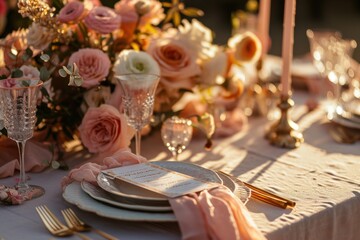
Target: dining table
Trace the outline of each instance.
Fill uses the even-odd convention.
[[[309,98],[308,92],[295,90],[293,96],[295,104],[288,116],[299,125],[300,132],[304,135],[304,142],[297,148],[282,148],[271,145],[264,136],[273,122],[264,117],[249,117],[248,122],[242,130],[228,137],[213,139],[213,146],[211,150],[204,149],[205,139],[201,137],[194,137],[185,151],[179,155],[178,161],[199,165],[205,168],[226,172],[248,183],[296,202],[296,207],[284,209],[250,198],[246,205],[254,222],[267,239],[280,240],[284,239],[315,240],[360,239],[360,141],[352,144],[339,143],[332,138],[330,132],[336,125],[327,119],[324,108],[320,107],[310,111],[306,104]],[[177,221],[125,220],[108,218],[99,213],[91,212],[66,201],[60,184],[63,177],[67,175],[68,171],[49,168],[40,173],[28,173],[30,183],[42,186],[46,191],[43,196],[27,201],[20,205],[1,205],[0,210],[0,239],[56,239],[46,229],[35,209],[36,205],[47,205],[59,219],[63,220],[60,210],[71,207],[86,223],[124,240],[154,239],[161,240],[181,239],[181,233]],[[170,153],[162,143],[159,131],[155,131],[142,139],[141,148],[142,155],[150,161],[173,161]],[[67,164],[71,167],[86,161],[89,156],[77,143],[69,147],[65,157]],[[14,185],[15,177],[0,179],[0,184]],[[103,239],[93,232],[84,233],[93,239]],[[65,239],[78,239],[76,235]]]

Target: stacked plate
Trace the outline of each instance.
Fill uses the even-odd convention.
[[[343,126],[353,128],[360,129],[360,100],[356,100],[358,101],[354,101],[348,102],[340,106],[336,106],[333,110],[328,111],[328,116],[327,114],[328,119]]]
[[[64,199],[70,203],[77,205],[81,209],[106,217],[120,220],[137,221],[150,221],[167,222],[176,221],[175,216],[173,213],[167,198],[161,195],[125,182],[100,173],[97,178],[98,186],[85,182],[80,183],[74,182],[67,186],[63,193]],[[161,162],[152,162],[153,164],[197,178],[207,181],[219,183],[229,188],[236,196],[240,198],[242,202],[246,203],[250,196],[250,189],[243,185],[238,184],[234,182],[227,176],[190,163],[159,161]]]

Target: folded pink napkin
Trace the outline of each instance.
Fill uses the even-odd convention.
[[[104,158],[100,164],[98,163],[88,162],[82,165],[78,168],[72,169],[67,176],[64,177],[61,184],[63,189],[69,184],[74,181],[79,181],[77,182],[85,181],[96,184],[97,180],[96,181],[97,176],[101,171],[106,169],[135,164],[147,161],[146,159],[140,156],[133,154],[129,148],[124,148],[115,152],[112,156]]]
[[[244,205],[230,190],[222,186],[214,189],[201,191],[199,194],[191,194],[170,200],[170,204],[179,223],[183,240],[226,240],[251,239],[256,240],[265,238],[255,225],[248,211]]]
[[[25,152],[25,171],[30,172],[39,172],[43,170],[48,167],[50,162],[53,157],[52,153],[49,149],[50,146],[35,139],[32,139],[27,142]],[[1,135],[0,140],[0,178],[3,178],[15,175],[15,171],[19,169],[19,165],[18,158],[19,158],[17,146],[15,142]]]
[[[210,190],[206,190],[172,199],[170,199],[170,204],[179,223],[182,234],[182,239],[187,240],[235,240],[241,239],[250,240],[250,239],[259,240],[266,239],[257,228],[244,204],[227,188],[223,186],[218,187]],[[129,149],[121,149],[112,156],[103,159],[102,165],[94,163],[87,163],[76,169],[71,170],[68,176],[64,177],[62,184],[63,189],[73,181],[87,181],[96,184],[96,177],[100,171],[105,169],[134,164],[147,161],[146,160],[131,153]]]

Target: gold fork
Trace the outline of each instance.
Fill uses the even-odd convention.
[[[82,234],[74,232],[59,221],[53,213],[49,210],[47,206],[43,205],[35,207],[38,213],[45,226],[49,231],[49,232],[55,236],[63,237],[65,236],[69,236],[75,234],[79,237],[84,240],[89,240],[91,239],[87,237]]]
[[[106,239],[111,240],[117,240],[119,239],[111,235],[100,230],[96,229],[80,220],[75,213],[71,208],[69,208],[61,211],[67,224],[72,230],[81,232],[90,231],[92,230],[98,234]]]

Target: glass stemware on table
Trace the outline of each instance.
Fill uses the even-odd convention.
[[[136,131],[135,137],[136,147],[136,154],[140,156],[141,148],[141,132],[142,128],[148,124],[153,113],[155,91],[159,82],[160,77],[154,74],[134,73],[130,73],[115,76],[119,82],[123,92],[122,96],[125,115],[127,119],[128,124],[133,127]]]
[[[36,116],[38,96],[43,83],[42,81],[38,80],[22,78],[0,80],[0,101],[2,105],[2,111],[4,123],[4,127],[6,128],[8,137],[17,143],[19,154],[19,168],[20,174],[19,179],[15,187],[21,196],[27,199],[43,195],[45,190],[42,187],[34,185],[28,185],[25,173],[25,148],[27,140],[33,136],[34,129],[36,121]]]
[[[352,86],[358,81],[358,76],[356,76],[354,66],[352,59],[353,52],[357,45],[356,41],[351,39],[343,39],[340,33],[335,31],[314,31],[309,29],[307,32],[307,36],[309,40],[313,62],[324,80],[328,80],[333,86],[332,91],[327,91],[326,94],[327,101],[325,105],[328,119],[343,126],[354,128],[360,128],[360,119],[357,115],[356,107],[354,108],[359,102],[354,91]],[[325,83],[321,88],[326,89]]]
[[[324,95],[330,100],[330,104],[327,110],[330,111],[335,111],[337,107],[341,107],[342,101],[342,90],[343,86],[348,84],[350,79],[355,76],[351,65],[352,55],[354,50],[357,46],[356,41],[351,39],[343,39],[339,32],[331,30],[318,30],[316,31],[308,29],[306,33],[309,40],[311,53],[314,65],[318,70],[324,80],[329,80],[329,82],[333,84],[333,91],[327,91]],[[325,83],[321,88],[325,90],[327,89]]]
[[[192,121],[188,119],[182,118],[175,116],[172,117],[167,119],[163,124],[161,130],[161,136],[165,146],[169,149],[173,156],[174,160],[178,160],[178,155],[184,151],[188,145],[192,137],[193,128],[192,125]]]

